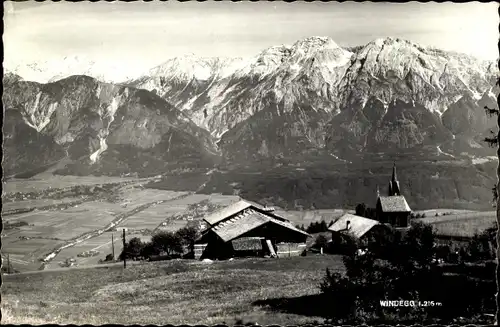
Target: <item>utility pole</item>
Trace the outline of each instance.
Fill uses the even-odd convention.
[[[126,268],[126,244],[125,233],[125,229],[123,229],[123,237],[122,235],[123,241],[123,248],[122,253],[124,268]]]
[[[112,232],[112,234],[112,256],[113,260],[115,260],[115,256],[114,245],[114,236]]]

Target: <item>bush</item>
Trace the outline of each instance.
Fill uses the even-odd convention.
[[[359,242],[355,239],[347,235],[339,233],[333,233],[331,242],[329,243],[326,249],[328,253],[349,255],[353,253],[360,247]]]
[[[496,226],[487,229],[483,232],[479,234],[474,235],[471,241],[467,245],[462,247],[460,250],[462,261],[473,262],[488,260],[494,260],[496,257],[496,248],[497,244],[496,239]]]
[[[368,251],[363,254],[356,250],[361,244],[350,247],[343,259],[346,270],[346,274],[331,273],[328,269],[320,287],[327,303],[332,302],[330,318],[332,324],[387,323],[414,323],[418,321],[427,323],[444,322],[452,322],[458,311],[463,316],[473,316],[494,309],[494,292],[488,290],[494,289],[494,264],[486,265],[479,270],[460,266],[456,267],[467,273],[456,275],[444,274],[444,268],[435,263],[434,257],[450,255],[450,246],[434,247],[434,233],[431,226],[419,223],[412,226],[404,236],[397,232],[376,234],[368,245]],[[440,302],[444,306],[423,308],[415,307],[385,308],[380,305],[380,300],[430,300]],[[385,259],[379,258],[383,252]]]
[[[327,240],[326,236],[322,235],[318,235],[318,236],[315,241],[314,246],[314,247],[319,249],[322,248],[325,250],[326,250],[328,244],[328,240]]]

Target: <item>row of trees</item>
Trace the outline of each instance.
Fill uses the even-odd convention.
[[[303,224],[301,225],[296,225],[296,228],[300,229],[312,234],[317,233],[326,232],[331,225],[333,225],[333,221],[331,221],[328,225],[323,219],[322,221],[316,222],[312,222],[308,225],[307,229]]]
[[[377,220],[377,213],[375,208],[371,208],[366,206],[363,202],[355,206],[355,214],[359,216],[371,219]],[[411,218],[425,218],[427,214],[423,213],[418,213],[416,214],[412,212],[410,215]],[[437,212],[435,216],[438,216]]]
[[[366,206],[364,203],[359,203],[361,204],[356,205],[355,210],[355,214],[359,216],[375,220],[377,220],[377,213],[375,208],[371,208]]]
[[[149,242],[142,242],[140,238],[136,237],[131,238],[126,244],[119,258],[122,261],[124,254],[127,259],[133,259],[133,260],[150,258],[151,256],[165,254],[170,257],[182,255],[186,253],[193,253],[195,240],[199,237],[199,231],[194,227],[184,227],[175,232],[161,231],[154,234]]]

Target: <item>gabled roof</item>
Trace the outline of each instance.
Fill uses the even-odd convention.
[[[248,209],[243,213],[236,216],[226,221],[220,223],[213,227],[212,230],[214,232],[225,242],[229,241],[267,223],[269,220],[263,215],[251,209]]]
[[[216,234],[225,242],[230,241],[246,233],[267,223],[273,223],[289,229],[307,236],[311,236],[309,234],[295,227],[290,223],[286,221],[281,221],[266,213],[263,213],[250,207],[229,219],[218,223],[209,229]]]
[[[301,233],[305,235],[310,236],[308,233],[300,229],[296,228],[293,224],[288,221],[283,221],[276,219],[274,217],[270,219],[271,222],[281,226],[285,227],[294,231],[297,232]]]
[[[411,212],[409,205],[408,205],[404,196],[380,196],[379,199],[382,209],[383,212]]]
[[[265,208],[259,204],[251,201],[245,200],[240,200],[211,214],[204,218],[207,223],[212,226],[232,216],[233,216],[246,209],[252,208],[260,212],[264,212],[268,215],[273,217],[278,220],[287,221],[286,219],[273,212],[271,208]]]
[[[355,215],[347,213],[340,217],[333,225],[328,228],[330,231],[346,233],[358,238],[362,237],[364,235],[376,225],[380,224],[378,221]],[[349,229],[347,229],[347,223],[349,220]]]
[[[241,201],[236,202],[213,213],[203,219],[210,225],[214,225],[221,221],[242,211],[254,205],[244,200],[239,200]]]

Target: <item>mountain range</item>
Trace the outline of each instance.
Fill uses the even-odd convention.
[[[484,106],[498,108],[497,62],[480,60],[466,55],[422,46],[409,41],[395,38],[378,39],[363,46],[347,48],[338,45],[329,37],[308,37],[293,44],[271,47],[249,59],[235,58],[202,58],[191,55],[171,59],[138,77],[110,81],[91,69],[79,69],[75,76],[41,67],[48,83],[29,82],[29,76],[23,76],[19,67],[4,74],[4,170],[11,175],[33,170],[43,170],[57,162],[62,173],[95,173],[118,174],[134,172],[145,175],[161,174],[172,167],[275,167],[284,163],[327,162],[334,164],[347,164],[370,158],[404,157],[414,160],[455,161],[463,160],[470,164],[495,154],[482,140],[497,123],[485,114]]]

